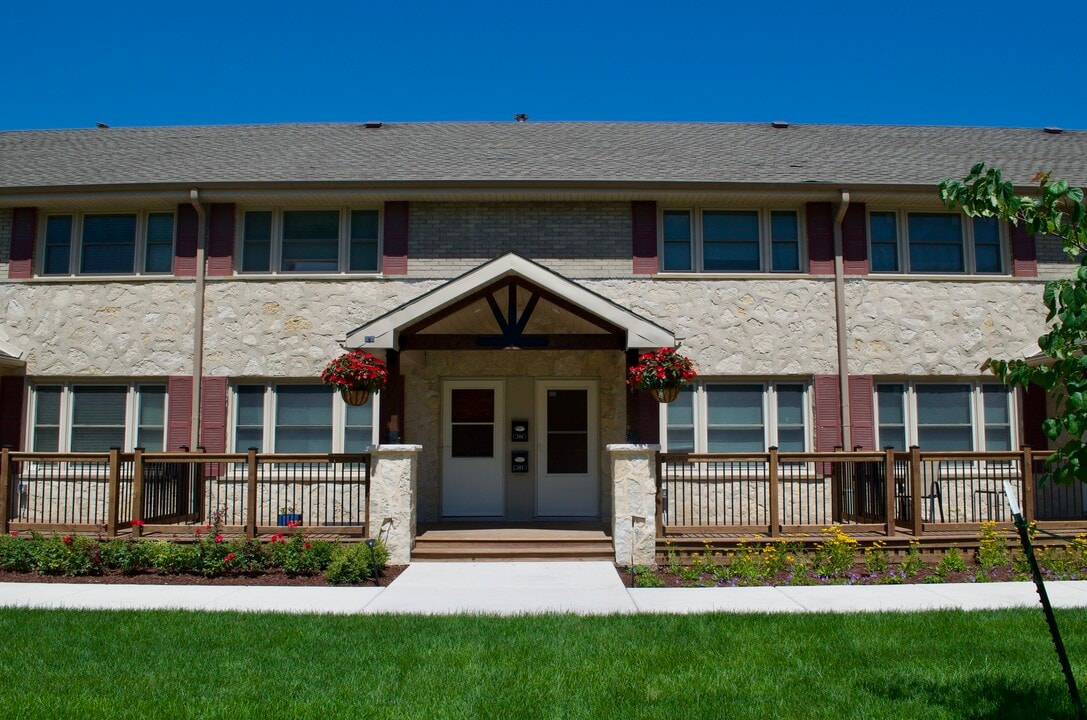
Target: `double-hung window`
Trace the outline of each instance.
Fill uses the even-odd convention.
[[[893,446],[896,450],[904,450],[911,445],[917,445],[924,451],[1005,451],[1013,449],[1012,394],[1006,386],[993,383],[878,383],[876,388],[879,447]]]
[[[171,273],[173,264],[175,235],[175,216],[173,212],[136,212],[103,214],[93,213],[48,215],[45,219],[41,258],[40,274],[44,276],[82,274],[94,275]]]
[[[380,272],[379,236],[381,219],[377,209],[335,209],[256,209],[243,212],[241,240],[241,268],[243,272],[276,273],[344,272]]]
[[[72,384],[35,385],[32,394],[31,446],[35,452],[103,452],[115,447],[127,450],[140,446],[148,451],[162,451],[165,445],[166,385],[146,384]]]
[[[374,416],[375,400],[373,396],[362,406],[349,406],[327,386],[313,384],[240,384],[234,387],[234,424],[233,443],[235,452],[244,452],[253,446],[259,450],[280,453],[323,453],[338,452],[359,453],[368,451],[376,442]]]
[[[803,452],[808,448],[808,418],[805,384],[784,382],[740,383],[701,381],[682,390],[678,398],[662,408],[664,446],[667,452],[703,452],[718,453],[763,452],[769,447],[776,446],[783,452]]]
[[[664,272],[704,271],[709,272],[800,272],[802,259],[801,223],[798,211],[782,209],[708,209],[664,209],[661,214],[661,265]]]
[[[870,266],[872,272],[899,272],[903,270],[913,273],[957,273],[1000,274],[1006,272],[1005,246],[1000,223],[994,218],[970,218],[960,213],[909,211],[871,210],[869,214]]]

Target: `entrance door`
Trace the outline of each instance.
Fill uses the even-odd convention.
[[[537,382],[537,406],[539,434],[538,454],[539,458],[536,499],[536,516],[541,517],[599,518],[598,433],[597,382],[588,380],[542,380]]]
[[[501,380],[475,380],[471,381],[446,381],[443,386],[442,515],[446,517],[501,517],[504,513],[504,474],[502,437],[504,398],[504,386]]]

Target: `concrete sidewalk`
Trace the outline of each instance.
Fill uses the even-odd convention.
[[[414,563],[387,588],[355,587],[303,587],[16,583],[0,584],[0,606],[79,609],[158,609],[347,614],[470,614],[511,615],[553,613],[589,615],[636,613],[690,613],[713,612],[756,613],[916,611],[940,609],[974,610],[1040,606],[1034,586],[1029,582],[882,586],[839,586],[625,589],[611,562],[554,563],[531,562],[527,563]],[[1087,607],[1087,581],[1047,582],[1049,597],[1056,607]]]

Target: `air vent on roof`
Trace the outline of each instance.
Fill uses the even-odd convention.
[[[368,129],[380,129],[384,124],[380,121],[368,121],[364,123],[364,127]]]
[[[96,122],[96,127],[100,129],[109,129],[110,126],[108,124],[101,122]]]
[[[789,127],[789,123],[786,121],[782,121],[778,120],[780,121],[775,121],[771,122],[771,127],[779,129],[784,129]]]
[[[527,114],[523,113],[519,113],[514,115],[514,120],[518,123],[527,123],[529,118]]]
[[[1063,133],[1063,129],[1058,127],[1044,127],[1042,132],[1049,134],[1059,134]]]

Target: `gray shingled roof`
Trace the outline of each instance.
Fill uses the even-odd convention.
[[[563,122],[498,123],[395,123],[368,130],[360,123],[138,128],[0,132],[0,191],[54,187],[306,183],[466,182],[771,183],[825,182],[846,185],[931,185],[947,175],[961,177],[979,159],[1004,168],[1009,179],[1025,184],[1040,169],[1078,185],[1087,184],[1087,131],[1047,134],[1038,129],[883,126],[796,125],[780,130],[766,124]]]

